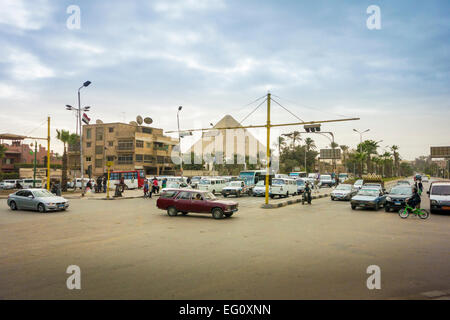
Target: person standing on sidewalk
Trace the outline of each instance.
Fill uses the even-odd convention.
[[[144,190],[144,198],[147,198],[148,197],[149,187],[148,180],[146,179],[144,183],[143,192]]]
[[[103,193],[106,193],[107,189],[107,178],[106,174],[103,178]]]

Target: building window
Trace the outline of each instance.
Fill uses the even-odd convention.
[[[97,127],[96,130],[96,140],[98,141],[103,140],[103,127]]]
[[[114,156],[107,156],[107,161],[109,162],[113,162],[114,160]]]
[[[140,140],[136,140],[136,148],[143,148],[144,144],[144,142]]]
[[[103,146],[95,146],[95,154],[99,155],[103,154]]]
[[[86,130],[86,137],[87,139],[91,139],[91,129],[89,128],[87,129]]]
[[[103,167],[103,163],[102,159],[95,159],[95,167],[99,168]]]
[[[133,164],[133,154],[125,154],[123,155],[119,155],[118,158],[118,164]]]
[[[142,132],[145,133],[152,134],[152,129],[151,128],[143,127],[142,128]]]
[[[150,155],[144,155],[144,162],[147,163],[153,163],[154,161],[154,157]]]
[[[114,142],[113,141],[109,141],[108,144],[108,146],[113,146],[114,144]]]
[[[91,157],[86,157],[86,161],[89,162],[91,161]]]
[[[121,140],[123,141],[118,141],[118,144],[117,149],[120,150],[133,150],[133,141],[131,140]]]
[[[163,164],[164,162],[164,157],[162,156],[157,156],[157,163],[159,164]]]
[[[113,127],[109,127],[108,129],[109,133],[113,133],[114,132],[114,128]]]
[[[87,142],[86,145],[87,148],[91,147],[91,142]]]
[[[136,162],[143,162],[143,155],[141,154],[136,154]]]

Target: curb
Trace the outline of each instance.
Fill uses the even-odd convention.
[[[280,208],[285,206],[294,204],[298,203],[302,201],[302,198],[298,198],[294,200],[288,200],[283,202],[272,204],[265,204],[261,205],[261,208],[266,209],[271,209]],[[331,195],[328,192],[327,194],[315,195],[312,196],[312,199],[316,199],[325,198]]]

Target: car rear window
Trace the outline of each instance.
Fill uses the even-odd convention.
[[[179,192],[177,191],[164,191],[160,194],[160,198],[163,198],[167,199],[172,198]]]

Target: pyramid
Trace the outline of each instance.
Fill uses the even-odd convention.
[[[212,153],[223,152],[224,155],[229,155],[229,151],[233,150],[232,153],[239,155],[252,156],[266,152],[266,147],[251,134],[248,130],[244,128],[236,130],[227,130],[219,128],[236,127],[243,127],[240,123],[230,115],[225,115],[222,119],[215,124],[213,128],[219,129],[216,131],[212,130],[209,132],[217,135],[212,136],[206,131],[203,133],[202,138],[195,142],[187,152],[188,153],[193,153],[197,155],[202,152],[207,153]],[[229,145],[227,150],[227,143],[231,144],[231,148]],[[232,141],[226,141],[231,138],[234,140]]]

